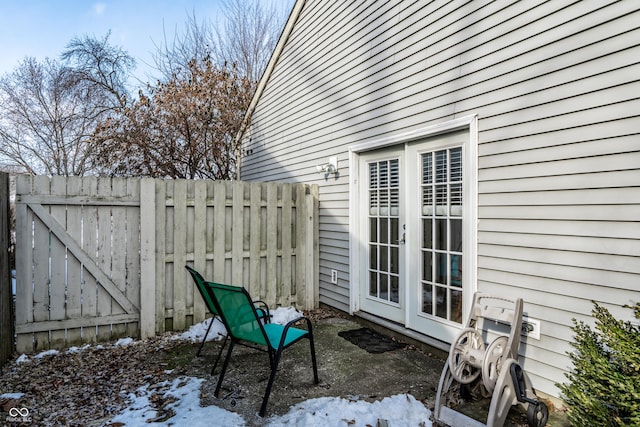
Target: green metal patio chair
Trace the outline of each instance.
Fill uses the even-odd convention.
[[[263,324],[248,292],[245,288],[215,283],[207,282],[206,287],[227,329],[230,343],[218,380],[214,395],[218,397],[225,373],[228,367],[234,345],[239,344],[267,352],[269,357],[271,371],[263,399],[259,415],[264,416],[269,397],[283,350],[304,338],[309,339],[314,379],[315,384],[319,383],[312,328],[310,320],[303,316],[284,325],[269,323]],[[293,327],[298,321],[305,321],[307,330]]]
[[[206,291],[205,286],[206,281],[202,275],[195,269],[185,264],[185,267],[192,277],[197,288],[204,301],[207,308],[212,314],[213,318],[209,325],[200,345],[195,356],[199,356],[216,317],[219,317],[218,312],[208,292]],[[254,304],[259,305],[258,312],[259,317],[265,322],[269,324],[271,316],[267,304],[262,301],[254,301]],[[225,336],[214,363],[211,373],[213,374],[218,364],[223,350],[226,345],[229,336]]]

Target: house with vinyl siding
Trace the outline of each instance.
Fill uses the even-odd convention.
[[[240,178],[246,180],[319,183],[319,301],[445,350],[465,324],[475,291],[524,300],[524,313],[535,330],[521,338],[520,361],[538,391],[557,397],[569,364],[572,318],[591,322],[592,299],[626,320],[630,313],[621,306],[640,300],[640,3],[633,1],[468,1],[379,0],[357,1],[297,0],[241,129],[242,155]]]

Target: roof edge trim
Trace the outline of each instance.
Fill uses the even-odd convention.
[[[241,141],[248,127],[252,115],[271,75],[290,36],[303,8],[306,0],[296,0],[291,12],[267,66],[259,82],[251,102],[248,108],[239,130],[235,138],[236,143]]]

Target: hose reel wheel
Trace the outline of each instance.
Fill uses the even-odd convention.
[[[543,401],[538,401],[534,403],[529,403],[527,410],[527,417],[528,423],[530,427],[544,427],[547,423],[549,415],[549,411],[547,406]]]
[[[505,355],[508,355],[508,337],[504,336],[500,336],[491,342],[491,344],[486,349],[482,363],[482,380],[485,387],[489,392],[493,392],[500,373]]]
[[[480,375],[482,363],[484,356],[485,345],[482,337],[475,328],[464,328],[458,335],[454,341],[449,352],[448,362],[452,377],[461,384],[468,384],[474,381]]]

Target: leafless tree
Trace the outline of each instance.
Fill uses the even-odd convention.
[[[183,34],[174,33],[173,37],[167,35],[166,28],[163,42],[156,46],[156,51],[153,56],[156,68],[164,79],[171,79],[174,74],[185,68],[193,60],[204,60],[211,59],[220,67],[235,67],[240,75],[255,83],[259,80],[272,54],[287,18],[292,0],[285,2],[278,0],[268,2],[264,0],[223,0],[222,5],[223,20],[220,26],[215,25],[211,19],[198,20],[194,13],[188,16]]]
[[[173,78],[178,74],[187,69],[192,61],[199,61],[208,60],[215,56],[216,43],[212,24],[210,20],[204,19],[199,22],[193,11],[192,14],[187,16],[184,30],[182,34],[175,32],[172,36],[167,34],[167,28],[163,30],[164,37],[163,41],[155,46],[156,50],[152,55],[155,64],[155,68],[160,72],[161,80],[169,80]]]
[[[100,94],[100,101],[93,106],[99,112],[101,108],[107,110],[126,105],[128,91],[127,82],[131,72],[136,66],[136,61],[123,49],[109,43],[110,31],[102,39],[86,36],[73,38],[67,45],[65,50],[62,54],[62,59],[73,72],[74,78],[74,83],[84,88],[95,95]]]
[[[277,3],[257,0],[224,0],[222,4],[225,18],[224,27],[216,30],[218,45],[218,63],[224,63],[235,64],[240,73],[255,83],[259,80],[267,64],[281,34],[289,10],[285,10],[276,6]]]
[[[99,41],[89,38],[73,41],[63,56],[67,63],[49,59],[39,62],[33,58],[26,58],[13,72],[0,77],[0,163],[5,169],[22,171],[32,174],[82,176],[92,172],[93,152],[87,143],[98,123],[126,102],[127,98],[124,86],[132,59],[119,49],[112,49],[107,45],[108,36]]]
[[[84,151],[84,140],[92,131],[90,124],[94,121],[87,117],[86,94],[74,87],[70,70],[59,62],[47,59],[42,64],[31,58],[26,58],[14,72],[0,80],[0,92],[2,100],[0,111],[0,153],[5,167],[26,171],[31,174],[66,175],[83,175],[87,170],[87,158],[89,154]]]

